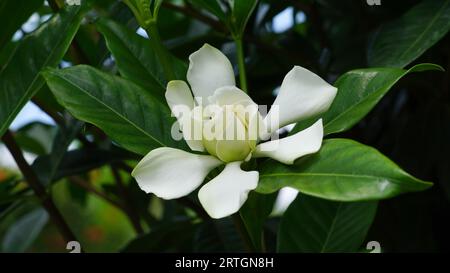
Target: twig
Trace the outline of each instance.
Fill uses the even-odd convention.
[[[2,138],[2,140],[13,157],[27,182],[30,187],[35,193],[50,216],[50,217],[60,232],[63,237],[66,241],[78,241],[63,217],[58,209],[54,203],[53,200],[39,180],[38,176],[36,174],[27,162],[23,156],[22,152],[19,147],[15,141],[11,132],[7,131]]]

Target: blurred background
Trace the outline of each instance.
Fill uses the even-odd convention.
[[[414,176],[435,183],[432,188],[423,192],[403,195],[389,200],[380,201],[376,217],[367,237],[367,241],[378,240],[385,252],[435,252],[448,251],[450,247],[450,99],[450,35],[447,34],[411,64],[428,62],[441,65],[447,70],[441,73],[427,72],[409,75],[400,80],[367,117],[350,131],[334,136],[353,139],[376,148]],[[380,1],[380,6],[365,0],[345,0],[341,1],[323,0],[262,0],[250,20],[245,37],[246,61],[250,94],[258,104],[270,105],[284,76],[294,64],[303,66],[317,73],[329,82],[333,82],[342,74],[353,69],[371,67],[370,57],[371,43],[378,30],[400,19],[403,14],[421,2],[417,0]],[[129,242],[139,233],[123,204],[124,198],[144,211],[149,223],[157,219],[172,219],[177,217],[177,204],[144,195],[126,173],[115,167],[117,162],[130,162],[123,169],[134,164],[133,157],[123,157],[123,151],[115,152],[106,136],[87,126],[83,132],[98,154],[92,152],[89,157],[82,153],[86,144],[74,139],[66,150],[79,154],[77,162],[65,162],[68,169],[77,170],[54,183],[50,191],[58,207],[88,252],[116,252],[137,247]],[[0,142],[0,252],[66,252],[65,243],[34,196],[30,194],[13,159],[6,148]],[[165,1],[161,9],[159,24],[161,35],[167,46],[176,56],[185,61],[191,53],[207,42],[221,49],[235,63],[235,47],[223,28],[213,16],[196,8],[191,2],[181,1]],[[32,102],[28,103],[13,122],[11,128],[30,165],[35,165],[37,159],[50,153],[59,135],[55,120],[44,110],[49,108],[58,110],[58,105],[45,85]],[[69,52],[59,66],[66,67],[78,63],[88,63],[116,73],[114,60],[106,49],[105,42],[93,23],[99,16],[112,18],[146,38],[145,31],[139,28],[127,6],[119,1],[98,0],[87,16],[75,38],[83,55],[77,58]],[[47,1],[36,1],[43,4],[24,18],[22,27],[16,31],[0,53],[0,66],[11,54],[14,43],[33,31],[50,18],[53,12]],[[296,191],[284,190],[276,202],[274,215],[268,223],[268,230],[275,230],[279,215],[295,197]],[[162,251],[183,250],[181,245]]]

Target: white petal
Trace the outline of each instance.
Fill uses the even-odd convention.
[[[171,110],[173,115],[177,118],[179,125],[180,130],[183,132],[183,137],[191,150],[203,152],[204,148],[201,141],[191,136],[193,130],[197,129],[198,123],[193,121],[193,115],[195,114],[193,109],[195,105],[191,92],[186,82],[178,80],[175,80],[168,83],[165,95],[168,104]],[[200,136],[201,134],[201,126],[200,128]]]
[[[255,104],[253,101],[245,92],[234,86],[223,86],[225,87],[221,87],[214,91],[214,94],[210,97],[209,98],[209,102],[221,106],[240,104],[246,106],[251,104]]]
[[[316,115],[328,110],[337,93],[337,89],[312,72],[299,66],[295,66],[285,77],[281,86],[280,91],[272,106],[279,106],[270,110],[265,120],[267,124],[270,128],[270,132],[272,132],[284,126]],[[270,126],[270,120],[272,115],[276,115],[278,113],[274,113],[278,107],[279,115],[279,126]]]
[[[190,90],[186,82],[178,80],[174,80],[169,82],[167,86],[165,95],[167,103],[175,116],[179,117],[179,111],[177,111],[177,107],[182,107],[186,107],[186,109],[191,110],[194,108],[194,101]]]
[[[237,212],[247,199],[249,191],[254,189],[257,187],[259,176],[258,172],[254,171],[248,172],[241,170],[240,165],[243,162],[233,162],[227,164],[222,172],[216,177],[202,187],[199,191],[198,195],[200,202],[207,212],[212,218],[222,218]]]
[[[182,123],[181,129],[183,134],[183,137],[191,150],[202,152],[206,150],[202,142],[203,120],[203,114],[201,106],[197,106],[187,115],[183,118]]]
[[[232,66],[227,57],[219,50],[207,44],[205,44],[202,48],[190,55],[189,59],[190,61],[187,77],[188,81],[192,88],[195,97],[201,97],[204,105],[208,104],[208,97],[212,95],[216,89],[225,86],[236,86],[235,78]]]
[[[321,146],[323,135],[323,128],[322,121],[321,119],[308,128],[293,135],[288,137],[263,143],[257,146],[253,154],[253,157],[269,157],[285,164],[292,164],[298,158],[305,155],[317,152]]]
[[[211,170],[222,164],[221,161],[212,156],[192,154],[181,150],[167,147],[162,147],[151,151],[140,161],[131,174],[136,180],[140,188],[147,193],[153,193],[159,197],[165,199],[172,199],[181,197],[187,195],[197,188],[202,183],[204,179]]]

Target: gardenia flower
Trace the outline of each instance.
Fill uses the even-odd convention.
[[[168,83],[165,96],[172,113],[176,116],[184,138],[190,149],[199,153],[192,153],[169,147],[158,148],[151,151],[140,161],[132,173],[142,190],[148,193],[153,193],[162,199],[174,199],[188,195],[201,185],[210,172],[221,165],[225,165],[221,173],[202,186],[198,193],[199,201],[212,218],[222,218],[237,212],[246,200],[249,192],[257,187],[259,176],[258,171],[243,171],[240,164],[252,158],[268,157],[286,164],[292,164],[299,157],[316,152],[320,149],[323,136],[323,127],[320,119],[310,127],[293,135],[283,138],[264,142],[268,135],[275,134],[278,129],[290,124],[312,117],[327,110],[335,97],[338,90],[307,69],[296,66],[285,76],[277,96],[268,114],[264,118],[258,111],[257,106],[247,94],[236,87],[233,68],[226,56],[212,46],[205,44],[202,48],[190,55],[190,62],[187,77],[191,90],[185,81],[172,81]]]

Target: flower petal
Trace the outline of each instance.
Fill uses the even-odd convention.
[[[269,157],[285,164],[293,164],[296,159],[305,155],[317,152],[321,146],[323,135],[323,128],[322,121],[321,119],[308,128],[293,135],[288,137],[263,143],[257,146],[255,152],[253,153],[253,157]]]
[[[251,98],[243,91],[235,86],[224,86],[215,90],[212,96],[210,97],[209,98],[209,102],[221,106],[231,105],[238,104],[245,106],[252,104],[254,105],[255,104]]]
[[[202,141],[203,119],[203,114],[201,106],[197,106],[189,113],[182,119],[182,124],[181,128],[183,135],[183,137],[191,150],[201,152],[206,151]]]
[[[202,187],[199,191],[198,195],[200,202],[207,212],[212,218],[223,218],[237,212],[247,199],[249,191],[254,189],[257,187],[259,176],[258,172],[254,171],[247,172],[240,169],[241,162],[233,162],[227,164],[222,172],[216,177]]]
[[[165,95],[168,104],[171,110],[173,115],[177,118],[179,125],[179,129],[183,132],[183,137],[191,150],[203,152],[204,148],[200,140],[202,139],[194,138],[192,133],[199,129],[198,122],[195,121],[195,104],[190,90],[186,82],[178,80],[175,80],[168,83]],[[201,126],[200,128],[200,135],[201,133]]]
[[[166,100],[172,112],[178,119],[181,108],[178,111],[177,107],[186,107],[186,109],[191,110],[194,108],[195,104],[190,90],[186,82],[179,80],[173,80],[168,83],[165,94]]]
[[[276,108],[272,107],[265,120],[270,129],[270,133],[286,125],[314,116],[323,112],[329,108],[337,93],[337,89],[312,72],[299,66],[295,66],[285,77],[281,86],[280,91],[273,104]],[[270,120],[272,115],[277,115],[273,112],[278,108],[279,114],[279,126],[270,126]]]
[[[190,85],[196,98],[200,97],[202,100],[204,105],[208,104],[208,97],[212,95],[216,89],[225,86],[236,86],[235,78],[232,66],[227,57],[219,50],[206,43],[202,48],[190,55],[189,59],[190,61],[189,68],[187,74],[187,78]]]
[[[212,156],[192,154],[181,150],[167,147],[162,147],[151,151],[140,161],[131,174],[136,180],[140,188],[147,193],[153,193],[159,197],[165,199],[172,199],[181,197],[187,195],[197,188],[202,183],[204,179],[211,170],[222,164],[221,161]]]

